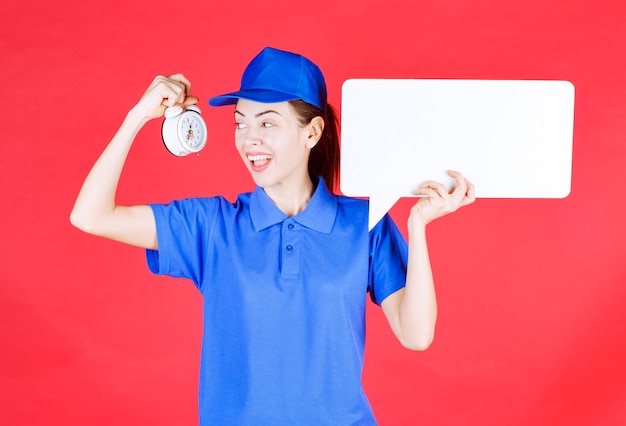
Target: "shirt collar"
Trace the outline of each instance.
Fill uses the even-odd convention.
[[[319,176],[319,182],[315,191],[308,204],[302,212],[291,218],[293,220],[304,226],[323,233],[330,233],[334,224],[337,212],[337,197],[328,190],[323,178]],[[260,231],[266,228],[284,221],[288,216],[277,207],[270,199],[262,188],[257,186],[255,190],[251,195],[250,206],[250,213],[256,231]]]

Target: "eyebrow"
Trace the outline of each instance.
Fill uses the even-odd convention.
[[[257,118],[264,115],[272,113],[274,113],[280,116],[281,114],[274,110],[268,110],[260,112],[256,114],[255,113],[255,118]],[[235,114],[238,114],[244,117],[245,117],[245,114],[244,114],[238,110],[235,110]]]

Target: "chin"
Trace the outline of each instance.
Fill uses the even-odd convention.
[[[269,176],[252,172],[251,171],[251,176],[253,180],[256,185],[262,188],[267,188],[276,185],[277,181]]]

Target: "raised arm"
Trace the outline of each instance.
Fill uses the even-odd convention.
[[[80,191],[70,216],[71,224],[88,233],[139,247],[157,249],[157,245],[155,220],[150,207],[146,205],[122,206],[116,204],[116,192],[122,170],[135,137],[144,125],[150,120],[162,116],[167,107],[177,104],[183,107],[197,103],[198,99],[190,95],[190,83],[181,73],[167,77],[158,76],[153,81],[138,103],[128,113],[120,128],[98,159],[87,176]]]
[[[415,350],[424,350],[429,347],[433,340],[437,315],[437,303],[426,238],[426,225],[436,218],[443,216],[475,201],[475,191],[473,185],[463,177],[459,172],[448,172],[456,181],[456,187],[450,194],[441,183],[429,181],[419,187],[413,194],[418,195],[425,195],[412,207],[408,221],[408,243],[409,247],[407,277],[406,287],[392,294],[382,302],[382,308],[389,323],[395,335],[405,347]]]

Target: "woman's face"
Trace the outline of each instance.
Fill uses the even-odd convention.
[[[311,137],[311,126],[301,126],[294,110],[287,102],[271,104],[254,102],[240,99],[237,104],[235,114],[236,129],[235,134],[236,147],[257,185],[264,188],[276,187],[280,185],[291,187],[302,184],[309,179],[308,170],[308,161],[310,150],[316,143],[318,138]]]

